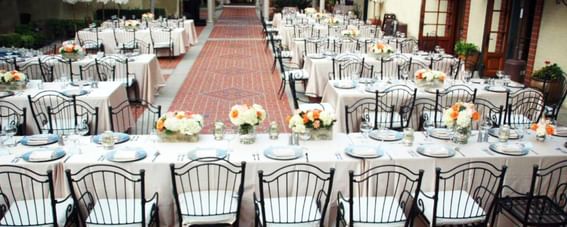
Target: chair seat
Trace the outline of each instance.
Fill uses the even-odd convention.
[[[0,225],[23,226],[53,226],[53,224],[39,225],[46,223],[53,223],[53,217],[51,205],[51,200],[47,199],[42,200],[23,200],[17,201],[11,205],[0,221]],[[56,210],[57,222],[59,226],[64,226],[67,221],[67,207],[73,205],[73,200],[70,198],[56,205]]]
[[[171,48],[173,45],[173,43],[167,42],[157,42],[153,44],[153,47],[156,48]]]
[[[195,192],[187,192],[179,195],[178,197],[180,205],[180,209],[183,219],[183,226],[191,225],[214,224],[231,224],[235,222],[238,202],[238,196],[232,191],[200,191]]]
[[[392,113],[384,112],[378,112],[377,115],[377,121],[378,123],[377,128],[390,128],[390,121],[392,121],[392,128],[402,128],[402,121],[401,116],[400,114],[396,112]],[[374,112],[370,112],[369,114],[368,112],[368,117],[370,120],[370,125],[374,127],[374,121],[375,115],[374,117]],[[392,120],[390,120],[390,117],[392,117]]]
[[[528,219],[526,224],[533,225],[544,225],[548,226],[559,225],[567,223],[567,213],[547,196],[543,196],[532,197],[532,202],[530,208],[530,215],[528,215]],[[528,203],[528,197],[504,197],[498,201],[500,207],[511,215],[517,220],[524,220]]]
[[[328,103],[300,103],[299,105],[299,109],[302,111],[314,110],[315,109],[328,111],[331,113],[335,113],[334,108]]]
[[[296,80],[305,80],[309,79],[309,76],[304,70],[300,69],[295,69],[293,70],[285,71],[285,73],[282,77],[282,80],[289,80],[290,76],[294,76],[292,77]]]
[[[290,58],[290,60],[293,56],[293,53],[290,51],[281,51],[281,57],[284,58]]]
[[[142,220],[141,215],[141,205],[142,201],[139,199],[98,199],[95,203],[86,220],[87,224],[86,226],[101,226],[116,225],[119,223],[132,223],[130,224],[121,224],[120,227],[137,227],[142,226],[141,223]],[[152,206],[157,205],[155,200],[149,201],[145,204],[145,213],[144,213],[146,222],[145,226],[147,226],[151,219],[152,211]]]
[[[486,217],[486,214],[483,208],[479,206],[477,202],[465,191],[459,190],[454,191],[439,191],[438,197],[436,217],[436,225],[462,225],[467,224],[480,223],[484,221]],[[434,202],[433,200],[422,195],[418,196],[423,202],[424,215],[430,223],[433,219],[433,208]],[[433,192],[425,193],[432,198]]]
[[[120,43],[117,45],[117,49],[121,49],[126,50],[136,49],[138,48],[138,44],[134,42],[130,42],[126,43]]]
[[[357,197],[353,198],[353,215],[354,221],[353,225],[359,227],[368,227],[372,226],[389,227],[396,227],[398,226],[403,227],[405,224],[406,217],[403,210],[399,205],[397,198],[389,196],[385,197]],[[343,199],[339,201],[344,208],[344,219],[347,225],[351,224],[350,215],[350,210],[349,203]],[[388,208],[387,210],[384,205]]]
[[[264,204],[267,223],[263,226],[272,227],[315,227],[319,226],[319,220],[321,219],[321,215],[320,211],[317,207],[316,200],[310,196],[301,196],[297,197],[285,197],[265,199]],[[289,222],[304,222],[302,223],[290,224]]]

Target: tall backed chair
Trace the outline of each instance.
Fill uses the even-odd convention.
[[[130,134],[139,135],[150,134],[161,114],[161,105],[155,105],[143,100],[132,102],[126,100],[114,107],[109,106],[108,112],[111,119],[111,131],[123,131]]]

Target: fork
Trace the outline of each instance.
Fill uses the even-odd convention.
[[[100,157],[96,160],[100,162],[104,161],[104,155],[103,155],[99,156]]]
[[[13,163],[17,163],[19,161],[20,157],[21,156],[18,156],[14,157],[14,159],[10,162]]]

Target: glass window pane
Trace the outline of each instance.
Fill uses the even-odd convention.
[[[447,13],[439,13],[438,24],[447,24]]]
[[[436,26],[434,25],[424,25],[423,28],[423,33],[422,35],[427,37],[431,37],[436,36]]]
[[[439,11],[443,12],[447,12],[448,8],[448,0],[441,0],[439,3]]]
[[[437,22],[437,15],[434,13],[425,13],[424,15],[424,19],[423,23],[426,24],[436,24]]]
[[[437,11],[438,7],[438,0],[426,0],[426,5],[425,10],[428,11]]]
[[[489,39],[488,52],[492,53],[496,52],[496,47],[498,36],[498,34],[496,33],[491,33],[489,37]]]
[[[494,5],[493,10],[500,10],[502,7],[502,0],[494,0]]]
[[[443,37],[445,36],[446,28],[445,30],[445,25],[440,25],[438,26],[437,27],[438,31],[437,32],[437,36],[439,37]]]
[[[491,31],[499,31],[499,27],[500,17],[501,14],[498,12],[493,12],[492,16]]]

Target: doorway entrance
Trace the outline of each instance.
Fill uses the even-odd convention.
[[[459,39],[464,30],[463,21],[463,17],[458,15],[463,15],[466,2],[466,0],[422,0],[419,36],[419,46],[421,50],[429,51],[433,51],[435,46],[438,46],[444,49],[446,53],[453,54],[454,50],[454,45]]]

